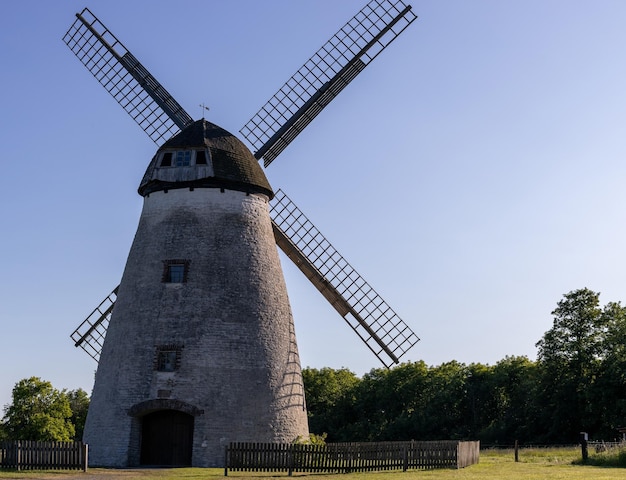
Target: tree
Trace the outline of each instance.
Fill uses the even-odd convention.
[[[599,306],[599,294],[585,288],[567,293],[553,312],[553,325],[536,345],[538,349],[538,360],[541,370],[541,389],[539,393],[543,407],[543,415],[542,422],[545,426],[545,441],[571,442],[577,440],[579,431],[591,432],[598,428],[597,420],[592,411],[592,398],[593,384],[599,370],[603,356],[607,331],[607,317]]]
[[[350,410],[352,410],[353,398],[352,392],[359,381],[358,377],[348,369],[334,369],[326,367],[321,369],[306,368],[302,371],[310,427],[311,431],[319,435],[326,433],[331,441],[337,441],[343,438],[340,431],[345,422]]]
[[[467,403],[467,390],[468,368],[465,364],[454,361],[450,361],[429,369],[428,376],[424,390],[420,415],[421,420],[419,429],[420,437],[426,440],[457,439],[467,438],[471,421]]]
[[[526,356],[507,356],[493,367],[491,383],[493,388],[496,405],[496,410],[489,426],[482,432],[478,436],[481,441],[492,443],[511,444],[516,440],[524,442],[532,442],[537,428],[536,418],[537,418],[536,386],[538,378],[538,370],[537,363],[529,360]]]
[[[623,426],[626,416],[626,308],[619,303],[611,302],[604,307],[603,314],[607,330],[602,349],[602,362],[598,372],[592,399],[594,412],[599,418],[600,428],[599,435],[605,439],[611,439],[615,437],[617,428]]]
[[[72,414],[70,420],[74,426],[75,430],[75,434],[74,439],[78,441],[82,441],[83,432],[90,401],[88,394],[84,390],[80,389],[68,391],[66,395],[69,401]]]
[[[467,413],[464,417],[467,423],[466,430],[469,438],[478,438],[485,430],[489,431],[492,427],[495,420],[498,416],[498,409],[500,402],[501,392],[499,386],[494,381],[494,368],[486,365],[473,363],[467,369],[467,374],[465,392],[466,409]]]
[[[72,412],[69,399],[65,392],[55,389],[50,382],[44,381],[37,377],[20,380],[12,389],[12,403],[5,408],[3,422],[3,427],[8,440],[70,441],[74,438],[75,430],[71,420]]]
[[[422,424],[421,419],[421,414],[424,409],[424,395],[429,376],[429,369],[424,361],[403,363],[387,371],[387,375],[381,377],[382,381],[379,386],[379,398],[386,417],[386,422],[380,440],[408,440],[422,438],[419,429]]]
[[[349,419],[351,424],[346,426],[346,441],[370,441],[409,440],[413,438],[422,438],[416,432],[420,425],[422,397],[428,374],[428,368],[423,361],[403,363],[391,369],[380,368],[374,369],[365,375],[355,389],[354,394],[355,399],[353,414]]]

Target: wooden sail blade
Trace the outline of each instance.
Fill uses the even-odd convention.
[[[156,144],[160,144],[194,121],[190,116],[148,71],[100,21],[86,7],[80,14],[76,14],[77,19],[62,39],[83,64]]]
[[[92,312],[79,326],[71,335],[72,340],[75,342],[75,346],[81,348],[97,362],[99,361],[100,354],[113,308],[116,300],[119,286],[119,284]]]
[[[406,6],[402,1],[386,0],[372,0],[314,54],[244,126],[240,132],[250,143],[256,151],[254,157],[263,159],[266,168],[328,104],[385,48],[418,17],[411,11],[411,6]]]
[[[388,367],[395,363],[420,339],[408,326],[376,292],[350,265],[334,248],[308,219],[280,189],[270,204],[275,238],[278,245],[337,311],[383,364]]]

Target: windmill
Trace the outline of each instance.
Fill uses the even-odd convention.
[[[305,399],[292,315],[276,245],[287,255],[385,366],[393,365],[420,339],[328,241],[281,189],[274,192],[257,160],[268,167],[308,125],[373,59],[418,17],[402,1],[372,0],[323,45],[239,131],[255,150],[254,154],[235,136],[203,118],[195,121],[91,11],[84,9],[64,36],[64,42],[101,84],[159,147],[137,189],[145,202],[121,282],[70,336],[99,364],[83,439],[90,444],[91,463],[104,466],[161,465],[218,466],[227,441],[287,441],[308,434]]]

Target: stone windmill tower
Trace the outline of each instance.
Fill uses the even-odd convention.
[[[168,465],[217,466],[223,462],[224,448],[229,441],[286,442],[308,435],[307,414],[293,320],[276,245],[294,262],[384,364],[395,363],[419,339],[328,242],[281,190],[274,192],[257,160],[264,157],[266,167],[358,73],[417,17],[401,1],[373,0],[328,41],[240,131],[257,151],[253,154],[237,137],[204,119],[194,121],[127,49],[88,9],[82,11],[64,37],[67,46],[159,146],[137,190],[144,199],[143,210],[120,284],[73,333],[71,338],[99,363],[83,440],[90,445],[90,463],[105,466]]]

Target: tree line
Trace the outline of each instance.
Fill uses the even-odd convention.
[[[490,444],[510,445],[516,440],[528,444],[576,443],[581,431],[589,432],[591,438],[610,440],[618,436],[617,427],[626,426],[626,308],[613,301],[601,307],[598,293],[585,288],[564,295],[553,312],[553,326],[537,341],[538,355],[534,361],[524,357],[506,357],[494,365],[475,363],[468,365],[454,361],[431,367],[422,361],[405,363],[390,369],[374,369],[360,378],[348,369],[302,369],[311,431],[330,442],[357,441],[468,439]],[[0,422],[0,439],[66,441],[81,438],[89,402],[88,395],[82,390],[57,390],[49,383],[35,376],[17,383],[12,392],[12,403],[4,407],[4,416]]]
[[[511,445],[515,440],[529,444],[576,443],[582,430],[593,438],[610,440],[618,437],[617,427],[626,426],[626,309],[618,302],[600,306],[599,294],[585,288],[564,295],[553,312],[553,325],[537,343],[538,353],[536,362],[524,357],[507,357],[491,366],[478,363],[467,365],[454,361],[430,367],[422,361],[405,363],[391,369],[374,369],[360,378],[347,369],[304,369],[303,373],[311,432],[326,433],[329,442],[402,440],[479,439],[485,444]]]

